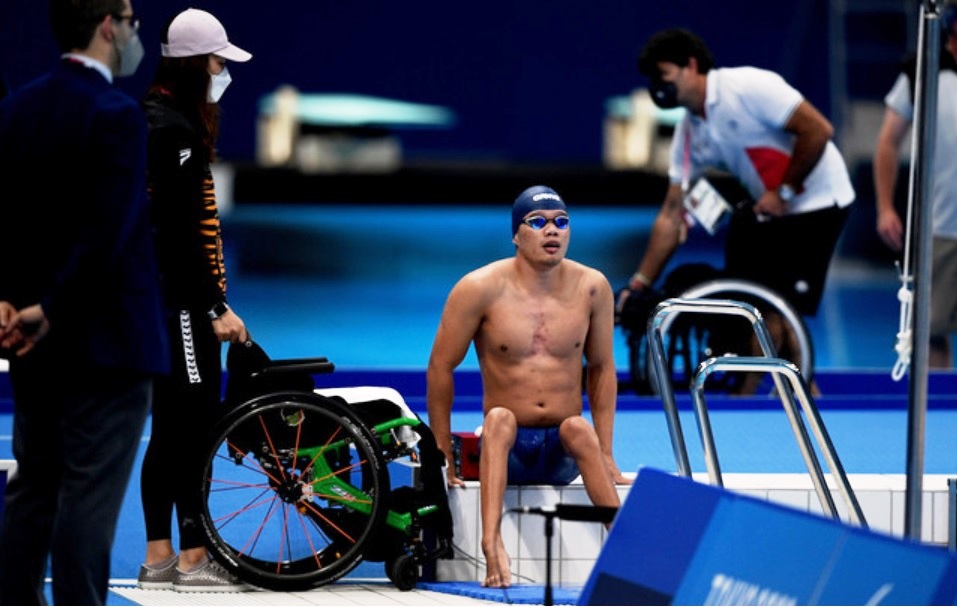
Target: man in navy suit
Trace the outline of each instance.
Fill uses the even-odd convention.
[[[161,319],[161,300],[149,226],[145,179],[146,122],[136,101],[112,87],[113,77],[132,74],[143,53],[137,34],[138,23],[129,0],[50,0],[50,21],[63,57],[51,73],[13,92],[0,105],[0,165],[5,181],[0,196],[0,344],[9,359],[14,403],[13,449],[18,468],[8,483],[0,531],[0,605],[45,604],[44,585],[49,557],[53,598],[56,604],[103,605],[106,600],[112,543],[122,502],[151,402],[152,377],[168,371],[168,346]]]

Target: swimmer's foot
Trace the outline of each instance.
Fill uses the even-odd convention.
[[[507,553],[504,549],[504,545],[499,545],[496,550],[487,552],[485,556],[487,565],[486,576],[482,584],[483,587],[496,588],[506,588],[510,587],[511,578],[510,567],[510,560]]]

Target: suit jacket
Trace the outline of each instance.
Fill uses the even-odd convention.
[[[124,369],[154,374],[169,371],[169,348],[164,325],[145,185],[146,122],[136,101],[113,87],[100,73],[74,60],[64,59],[48,74],[12,93],[0,105],[0,171],[4,176],[0,190],[0,297],[20,307],[40,302],[52,327],[41,348],[74,366]]]

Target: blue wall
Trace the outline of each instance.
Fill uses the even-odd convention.
[[[625,94],[644,83],[633,66],[641,45],[656,29],[678,25],[692,28],[708,41],[720,66],[751,64],[779,71],[825,113],[829,113],[826,1],[814,0],[781,3],[754,0],[649,2],[636,0],[488,0],[476,3],[441,2],[437,0],[379,1],[290,0],[283,2],[236,0],[133,0],[133,8],[143,21],[141,32],[148,55],[137,76],[120,84],[131,94],[141,96],[157,60],[160,25],[179,10],[192,5],[212,11],[224,22],[232,40],[255,55],[249,64],[232,66],[233,84],[224,99],[224,121],[220,149],[225,160],[246,161],[255,157],[255,121],[258,99],[287,82],[306,92],[353,92],[448,106],[458,114],[458,124],[451,130],[402,133],[408,157],[418,160],[487,161],[600,164],[604,102],[611,96]],[[9,87],[16,87],[46,69],[57,55],[46,24],[46,0],[3,0],[0,4],[0,75]]]

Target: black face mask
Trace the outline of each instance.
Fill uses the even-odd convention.
[[[678,107],[677,90],[676,86],[674,82],[667,82],[657,78],[651,80],[649,91],[653,101],[660,109],[670,109]]]

